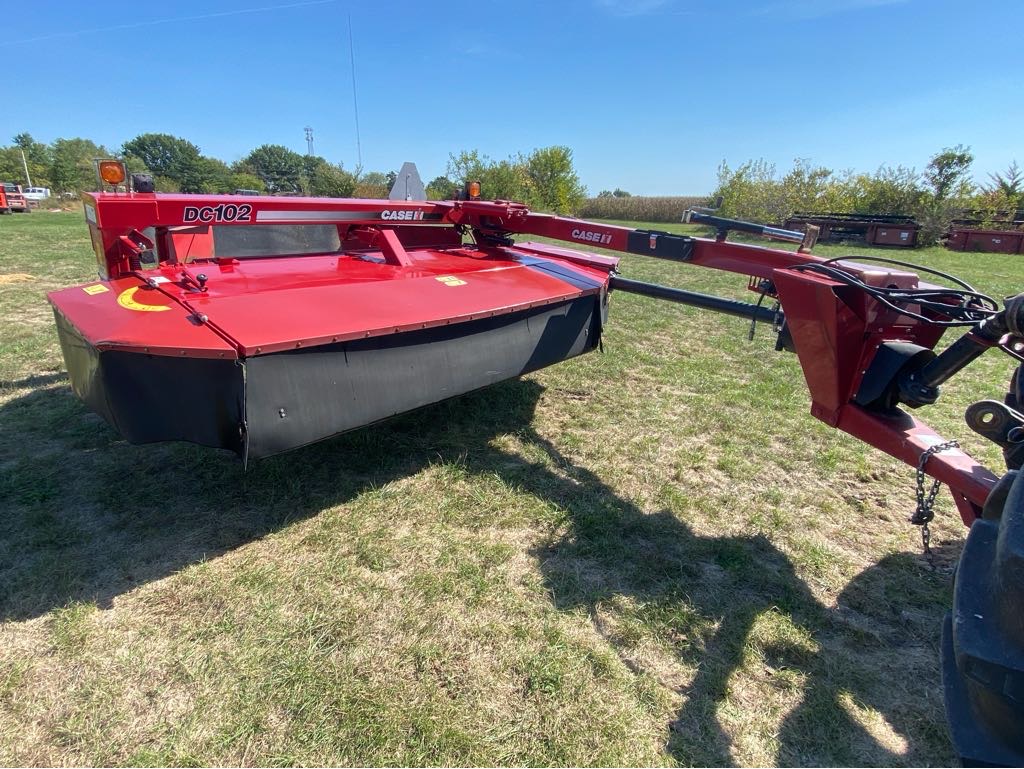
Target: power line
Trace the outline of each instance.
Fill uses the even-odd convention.
[[[38,42],[98,33],[131,29],[170,23],[205,20],[246,14],[334,3],[338,0],[301,0],[301,1],[277,5],[257,7],[182,17],[175,17],[117,25],[108,27],[88,29],[57,33],[16,40],[0,41],[0,46],[4,46]]]
[[[356,80],[351,14],[348,14],[348,20],[352,85],[355,127],[357,146],[357,168],[362,168],[359,120],[357,97]]]

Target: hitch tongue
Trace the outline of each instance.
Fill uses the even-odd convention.
[[[965,413],[965,421],[972,430],[996,444],[1003,449],[1008,471],[1020,469],[1024,463],[1024,416],[1005,404],[994,400],[984,400],[975,403],[968,407]]]

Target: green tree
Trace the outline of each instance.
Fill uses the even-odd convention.
[[[96,158],[110,157],[110,153],[105,147],[90,140],[77,138],[59,138],[51,144],[52,164],[50,172],[51,188],[58,192],[74,192],[97,189],[96,174],[94,164]]]
[[[803,160],[796,160],[791,170],[779,178],[774,165],[760,160],[747,162],[733,169],[723,162],[719,169],[719,184],[711,198],[722,197],[721,211],[724,215],[759,222],[782,223],[796,211],[892,214],[913,214],[920,210],[923,193],[919,176],[913,169],[882,167],[873,174],[855,174],[849,171],[838,174]]]
[[[999,192],[1008,197],[1018,196],[1024,193],[1024,173],[1014,159],[1008,167],[1005,174],[999,172],[988,174],[992,184],[981,186],[984,192]]]
[[[613,197],[620,198],[627,198],[632,196],[632,194],[620,188],[616,188],[611,194]]]
[[[263,145],[253,150],[242,162],[240,169],[260,177],[269,193],[301,191],[303,173],[305,169],[303,156],[281,145]]]
[[[776,167],[762,159],[748,161],[733,169],[723,160],[718,169],[718,186],[710,197],[723,199],[719,210],[723,216],[761,222],[771,222],[777,220],[784,208],[776,175]]]
[[[453,198],[458,189],[458,185],[446,176],[441,175],[435,178],[425,186],[425,190],[429,200],[448,200]]]
[[[307,155],[302,157],[303,171],[300,181],[300,189],[304,194],[322,197],[352,197],[356,187],[356,178],[354,174],[346,171],[341,164],[334,165],[321,156]]]
[[[489,199],[497,199],[512,200],[526,203],[533,206],[534,201],[530,191],[530,183],[525,164],[519,160],[511,158],[506,160],[492,162],[487,165],[478,179],[481,184],[481,197]]]
[[[20,151],[17,146],[0,148],[0,181],[16,183],[23,178],[23,174]]]
[[[213,193],[218,194],[229,193],[234,189],[232,181],[232,172],[229,166],[221,160],[204,156],[199,156],[189,166],[184,175],[177,180],[182,192],[197,193]]]
[[[531,195],[530,206],[562,214],[572,213],[579,208],[586,196],[586,191],[579,179],[573,166],[571,149],[566,146],[553,146],[534,150],[526,159],[526,169]]]
[[[145,167],[145,163],[139,158],[129,153],[126,153],[120,157],[128,171],[129,176],[135,173],[142,173],[153,174],[153,171]],[[176,184],[174,191],[179,191]],[[154,182],[156,182],[157,177],[154,175]],[[166,191],[162,189],[159,191]]]
[[[910,215],[920,208],[924,193],[922,188],[920,175],[913,169],[902,166],[882,166],[872,174],[861,174],[850,177],[849,184],[854,202],[853,207],[848,210],[873,214],[897,214]],[[830,210],[846,210],[834,208]]]
[[[311,155],[302,155],[303,174],[304,180],[301,185],[304,192],[308,192],[308,180],[313,174],[316,169],[324,165],[329,164],[327,160],[321,156]]]
[[[23,183],[28,182],[24,177],[24,166],[27,164],[32,186],[51,187],[50,170],[52,163],[52,154],[49,146],[43,143],[35,141],[29,133],[20,133],[13,138],[14,149],[18,150],[14,156],[19,166],[14,178]],[[24,155],[24,163],[22,163],[22,151]]]
[[[388,179],[386,173],[375,171],[361,173],[356,180],[361,184],[372,186],[387,186]]]
[[[179,184],[174,180],[164,176],[154,176],[154,187],[156,192],[167,193],[177,193],[182,192]]]
[[[796,211],[823,211],[833,173],[830,169],[812,165],[808,160],[796,159],[793,167],[778,183],[780,203],[779,209],[775,213],[775,220],[782,222]]]
[[[358,174],[356,178],[356,185],[352,194],[354,197],[374,199],[382,199],[387,198],[390,189],[387,185],[387,175],[382,172],[373,171]]]
[[[201,158],[199,148],[187,140],[167,134],[147,133],[138,136],[123,145],[122,150],[123,154],[139,158],[147,169],[155,175],[164,176],[175,180],[184,187],[197,186],[200,173],[196,168]]]
[[[356,186],[356,180],[354,175],[344,170],[341,165],[334,165],[325,161],[315,166],[308,178],[308,191],[311,195],[321,197],[345,198],[353,196]]]
[[[572,213],[582,204],[586,193],[573,168],[571,149],[562,145],[533,150],[528,156],[517,155],[501,161],[494,161],[474,150],[449,155],[448,178],[458,180],[463,184],[470,181],[480,181],[482,197],[489,199],[506,199],[524,202],[536,209],[561,213]]]
[[[964,197],[970,194],[972,185],[969,179],[970,169],[974,158],[969,148],[962,145],[957,145],[952,148],[946,148],[932,157],[923,174],[924,179],[931,189],[931,193],[936,201],[941,201],[951,197]]]
[[[914,214],[921,227],[918,233],[918,242],[924,245],[933,245],[946,233],[953,218],[967,203],[967,197],[972,193],[973,187],[969,177],[973,156],[968,147],[957,145],[952,148],[946,148],[932,157],[922,174],[926,187],[920,203]]]
[[[485,156],[481,157],[477,150],[463,151],[458,154],[450,154],[447,169],[447,178],[457,180],[458,187],[469,181],[480,181],[490,161]]]
[[[1024,206],[1024,173],[1015,160],[1008,167],[1005,172],[989,173],[990,184],[981,186],[981,207],[994,215],[998,212],[1006,211],[1013,214]]]
[[[493,161],[485,155],[481,155],[477,150],[472,150],[450,155],[448,166],[448,177],[457,179],[460,187],[471,181],[479,181],[481,186],[481,196],[486,199],[504,199],[530,203],[529,182],[526,166],[521,157],[498,161]]]
[[[254,190],[258,192],[265,192],[266,188],[262,180],[254,174],[236,171],[231,174],[231,185],[232,191],[239,189]]]

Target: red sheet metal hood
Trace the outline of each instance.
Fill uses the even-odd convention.
[[[523,310],[606,290],[613,259],[576,254],[534,245],[522,250],[507,248],[499,259],[468,249],[410,251],[414,264],[408,268],[381,263],[373,254],[259,258],[167,266],[133,276],[66,289],[49,294],[52,304],[97,348],[200,357],[241,357],[446,325]],[[200,275],[205,276],[203,291],[195,288]]]

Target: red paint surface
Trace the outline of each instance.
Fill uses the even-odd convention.
[[[108,282],[96,282],[49,293],[50,301],[87,340],[100,350],[122,350],[172,356],[236,358],[236,350],[207,326],[190,321],[188,310],[161,291],[142,287],[142,282],[132,276]],[[171,309],[151,312],[128,309],[118,304],[117,298],[124,292],[136,287],[135,299],[139,304],[166,307]],[[109,289],[101,293],[91,294],[84,290],[96,286]]]
[[[608,271],[565,262],[563,266],[597,282],[598,287],[585,290],[514,260],[519,252],[511,248],[506,258],[497,259],[470,248],[449,252],[423,249],[409,251],[409,267],[361,259],[382,258],[379,253],[243,259],[220,264],[211,261],[167,266],[140,274],[168,279],[156,288],[145,287],[141,279],[133,276],[90,284],[110,288],[105,292],[90,295],[80,286],[51,293],[50,300],[87,339],[101,349],[144,350],[154,354],[211,357],[239,357],[438,326],[518,311],[598,292],[607,283]],[[144,312],[117,304],[118,295],[135,286],[137,302],[171,307],[163,312]],[[200,273],[208,276],[204,292],[195,290],[195,280]]]

